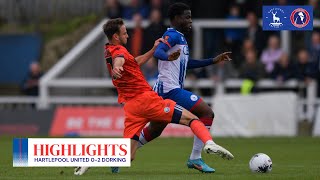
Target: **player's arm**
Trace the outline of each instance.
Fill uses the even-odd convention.
[[[150,58],[151,59],[156,49],[160,43],[160,42],[164,42],[164,39],[162,38],[160,38],[156,40],[154,44],[153,48],[146,53],[135,58],[136,61],[140,66],[147,62]]]
[[[233,60],[229,57],[231,54],[231,52],[225,52],[221,54],[220,54],[214,58],[207,59],[201,60],[189,59],[187,66],[187,69],[191,69],[203,67],[208,66],[214,64],[216,64],[222,61],[229,61]]]
[[[164,36],[167,38],[159,44],[154,53],[153,56],[158,59],[164,61],[172,61],[177,59],[180,55],[180,48],[178,51],[174,52],[169,55],[167,53],[168,50],[176,44],[176,40],[174,36],[169,34]]]
[[[121,78],[122,76],[122,72],[124,71],[123,66],[125,62],[125,61],[124,57],[119,56],[119,57],[114,58],[113,63],[112,73],[112,77],[115,79]]]

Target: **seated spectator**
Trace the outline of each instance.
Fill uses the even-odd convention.
[[[310,4],[313,8],[313,17],[314,19],[319,18],[320,18],[320,12],[319,1],[317,0],[309,0],[308,3],[309,6]]]
[[[227,27],[224,32],[227,43],[231,43],[235,41],[239,41],[242,40],[242,34],[241,30],[232,28],[228,29]],[[227,15],[226,20],[230,21],[234,21],[241,20],[240,14],[240,10],[238,6],[236,5],[232,5],[229,10],[229,14]]]
[[[149,15],[149,7],[145,4],[143,0],[130,0],[130,4],[124,7],[122,12],[122,16],[123,18],[128,20],[132,20],[134,15],[138,13],[144,18],[142,19],[147,19]]]
[[[151,11],[155,9],[159,10],[161,12],[159,13],[165,16],[167,15],[167,7],[170,5],[168,4],[169,2],[162,0],[150,0],[150,7]],[[153,13],[150,13],[150,17],[151,15]]]
[[[259,57],[261,53],[263,48],[265,47],[265,32],[262,31],[262,27],[258,24],[258,20],[257,15],[253,12],[248,12],[246,18],[249,23],[249,26],[247,30],[246,28],[245,34],[245,38],[248,38],[254,42],[254,46],[255,46],[257,50],[257,54]]]
[[[313,69],[312,73],[314,73],[313,77],[315,77],[317,81],[318,87],[317,85],[318,91],[318,97],[320,97],[320,33],[316,31],[315,30],[312,34],[311,43],[311,47],[310,51],[311,55],[311,61],[313,65]]]
[[[299,81],[303,81],[306,83],[308,83],[312,77],[314,77],[316,74],[314,63],[310,62],[310,56],[307,50],[306,49],[302,49],[298,51],[297,57],[297,61],[295,64],[295,76]]]
[[[225,37],[225,41],[226,49],[230,49],[233,53],[233,58],[237,61],[239,58],[240,60],[240,50],[241,42],[243,38],[243,31],[242,29],[228,28],[224,30]],[[238,6],[236,5],[232,5],[229,10],[229,13],[227,17],[226,16],[226,20],[231,21],[236,21],[241,19],[240,14],[240,10]]]
[[[41,69],[38,63],[35,62],[30,65],[30,71],[28,74],[28,75],[24,81],[22,86],[22,90],[25,95],[34,96],[38,96],[39,92],[39,81],[42,75]]]
[[[251,39],[248,38],[244,40],[243,43],[242,52],[244,56],[246,53],[246,51],[251,50],[255,50],[254,43]]]
[[[245,58],[245,56],[247,52],[248,51],[253,50],[251,51],[256,51],[255,46],[254,48],[254,43],[251,39],[248,38],[244,39],[244,40],[242,44],[241,52],[239,60],[236,61],[238,62],[234,61],[233,62],[235,65],[237,69],[242,63],[243,65]]]
[[[263,51],[261,57],[261,61],[265,66],[265,70],[268,75],[273,71],[275,63],[279,61],[280,58],[284,52],[283,51],[280,47],[279,42],[279,38],[275,35],[273,35],[269,37],[268,41],[268,45],[266,49],[264,50]]]
[[[166,30],[166,26],[164,24],[162,20],[162,16],[161,12],[157,9],[153,9],[151,12],[150,17],[150,24],[144,31],[144,38],[143,53],[146,52],[153,47],[154,43],[154,41],[161,37]]]
[[[312,33],[311,40],[311,47],[310,52],[311,58],[311,62],[316,63],[320,60],[320,33],[315,31]]]
[[[275,66],[271,74],[271,78],[275,80],[280,83],[282,83],[285,81],[295,77],[295,72],[294,67],[291,62],[288,55],[285,53],[283,53],[278,62],[276,62]]]
[[[292,1],[288,0],[277,0],[277,2],[272,5],[279,6],[294,5],[294,3]]]
[[[263,64],[258,61],[257,58],[256,52],[252,50],[250,50],[246,52],[245,57],[245,61],[242,65],[239,70],[239,77],[245,79],[249,79],[253,81],[256,81],[264,77],[264,68]]]
[[[106,0],[105,3],[106,17],[111,18],[117,18],[121,17],[122,12],[122,8],[119,2],[117,1],[119,0]]]

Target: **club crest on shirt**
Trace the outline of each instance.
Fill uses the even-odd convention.
[[[169,107],[165,107],[164,110],[165,113],[169,113],[170,112],[170,108]]]
[[[198,99],[198,97],[197,96],[193,94],[193,95],[190,96],[190,99],[193,101],[197,101]]]

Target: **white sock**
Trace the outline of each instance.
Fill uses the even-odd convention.
[[[145,139],[143,131],[142,130],[139,137],[139,141],[138,148],[140,148],[141,147],[147,143],[149,142]]]
[[[191,160],[197,159],[201,158],[201,155],[202,149],[204,145],[204,143],[196,136],[194,136],[194,140],[193,147],[190,157]]]
[[[194,136],[194,140],[193,147],[190,157],[191,160],[197,159],[201,158],[201,155],[204,144],[197,136]],[[215,144],[212,140],[208,140],[206,143],[206,144],[209,143]],[[210,130],[210,126],[205,126],[209,129],[207,130]]]

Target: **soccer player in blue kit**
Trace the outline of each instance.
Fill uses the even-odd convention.
[[[159,73],[158,78],[153,88],[157,93],[165,99],[171,99],[184,108],[196,115],[204,124],[208,128],[210,128],[213,122],[214,114],[211,108],[197,95],[182,88],[185,78],[187,69],[199,68],[218,63],[222,61],[230,61],[230,57],[231,52],[226,52],[221,54],[214,58],[200,60],[196,60],[189,58],[189,51],[187,42],[184,35],[191,31],[192,23],[190,7],[182,3],[175,3],[169,7],[168,14],[170,19],[171,27],[167,29],[163,36],[166,42],[159,45],[154,53],[154,57],[158,59],[158,69]],[[201,157],[201,153],[204,145],[195,135],[194,139],[193,148],[190,156],[187,162],[187,167],[199,170],[199,171],[207,173],[212,173],[216,171],[206,164]],[[166,123],[152,122],[146,127],[145,127],[141,133],[139,138],[141,146],[161,135],[162,132],[167,125]],[[180,52],[180,57],[174,61],[168,61],[168,55],[176,52]],[[223,158],[230,159],[224,156]]]

